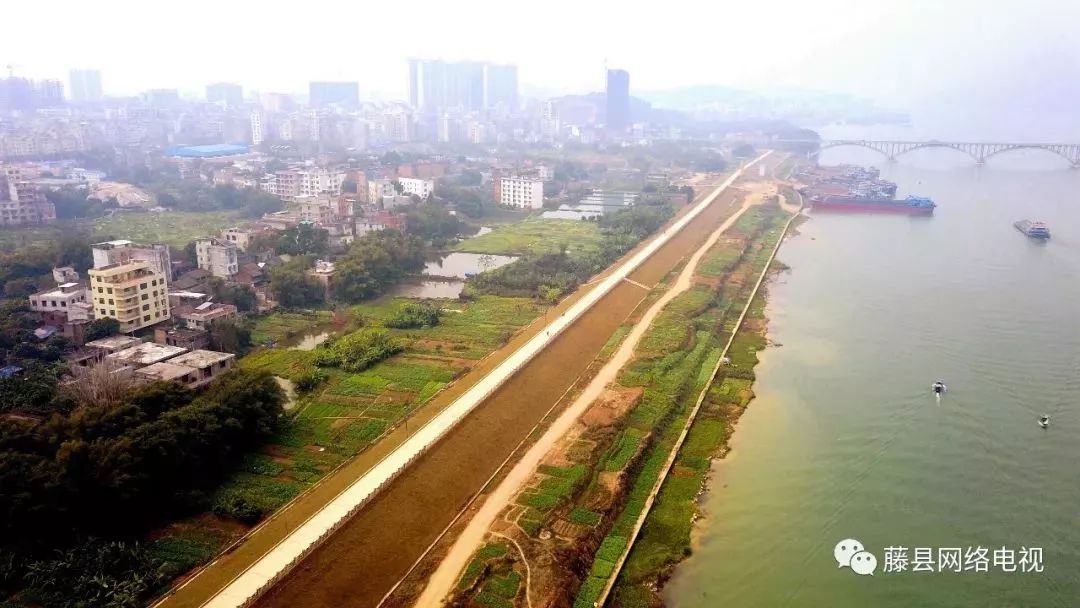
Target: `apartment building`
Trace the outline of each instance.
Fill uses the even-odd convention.
[[[7,226],[41,224],[54,222],[56,218],[55,206],[46,199],[44,191],[26,177],[17,166],[0,166],[0,225]]]
[[[505,205],[525,209],[540,209],[543,205],[543,181],[538,179],[507,177],[503,177],[500,181],[499,192],[499,202]]]
[[[113,318],[120,322],[120,332],[129,333],[169,319],[170,315],[167,286],[170,267],[170,261],[167,247],[158,245],[146,247],[136,245],[129,241],[110,241],[92,245],[94,267],[88,271],[94,315],[98,318]]]
[[[322,169],[303,170],[299,169],[288,169],[268,176],[262,185],[264,191],[279,197],[286,202],[296,202],[299,197],[329,194],[336,196],[340,195],[345,178],[345,172]]]
[[[368,181],[368,202],[374,204],[381,204],[385,198],[391,198],[396,196],[397,192],[391,179],[373,179]]]
[[[415,195],[423,199],[425,199],[432,194],[435,184],[433,180],[428,180],[416,178],[399,178],[398,181],[402,188],[403,193],[407,195]]]
[[[120,321],[120,331],[126,333],[132,332],[169,319],[170,313],[167,296],[167,282],[164,274],[156,270],[150,262],[137,260],[89,270],[95,315],[99,318],[108,317]]]
[[[238,246],[231,241],[210,237],[196,240],[196,256],[198,268],[208,271],[214,276],[219,278],[228,279],[237,273],[239,268],[238,257]]]
[[[222,230],[221,235],[224,240],[234,244],[242,252],[246,251],[253,240],[259,236],[276,230],[268,226],[254,225],[248,225],[246,226],[233,227]]]

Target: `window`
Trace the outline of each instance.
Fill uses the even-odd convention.
[[[103,288],[99,286],[97,289],[98,291],[98,293],[104,293],[104,292]]]
[[[113,289],[114,288],[110,287],[106,289],[108,294],[113,294]]]
[[[141,300],[143,300],[143,301],[147,300],[149,296],[145,293],[141,295]]]
[[[112,299],[108,299],[108,304],[113,305],[114,305],[114,300]]]
[[[147,283],[141,283],[139,287],[140,290],[145,290],[147,287]]]
[[[66,307],[66,301],[61,301],[61,307]]]
[[[142,306],[142,310],[145,311],[149,310],[149,304],[145,304]]]
[[[143,321],[148,322],[152,319],[151,318],[150,315],[146,315],[144,316],[143,317]]]

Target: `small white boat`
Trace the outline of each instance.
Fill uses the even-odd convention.
[[[945,393],[947,389],[946,385],[940,380],[932,384],[932,389],[934,393],[939,395]]]
[[[1049,416],[1044,415],[1039,418],[1038,423],[1040,427],[1044,429],[1048,428],[1049,422]]]

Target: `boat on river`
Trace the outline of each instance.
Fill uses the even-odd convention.
[[[1014,227],[1030,238],[1044,240],[1050,238],[1050,232],[1047,226],[1044,222],[1024,219],[1014,223]]]

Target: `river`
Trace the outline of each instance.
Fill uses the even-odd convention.
[[[779,606],[880,607],[1073,606],[1080,596],[1080,269],[1080,173],[1049,154],[1026,152],[996,158],[978,169],[964,156],[947,150],[920,151],[889,164],[868,150],[838,149],[825,152],[822,163],[851,162],[880,165],[883,176],[898,183],[901,196],[912,193],[931,195],[940,204],[933,218],[816,214],[782,247],[778,259],[791,267],[771,283],[767,309],[770,339],[781,345],[763,351],[755,386],[757,397],[739,422],[728,457],[716,463],[697,529],[694,555],[679,566],[664,592],[667,605],[692,608]],[[938,548],[988,547],[989,572],[937,572]],[[858,539],[878,560],[875,576],[859,576],[835,563],[833,547],[847,537]],[[934,572],[884,572],[884,547],[932,548]],[[1020,547],[1042,548],[1044,572],[1005,572],[993,563],[993,550],[1003,546],[1020,554]],[[1054,236],[1049,243],[1032,242],[1011,226],[1021,218],[1047,220]],[[938,404],[928,386],[941,377],[949,391]],[[1049,429],[1038,428],[1036,418],[1044,412],[1053,415]],[[825,136],[873,136],[881,133],[849,131]],[[1080,138],[1043,136],[1053,142]]]

